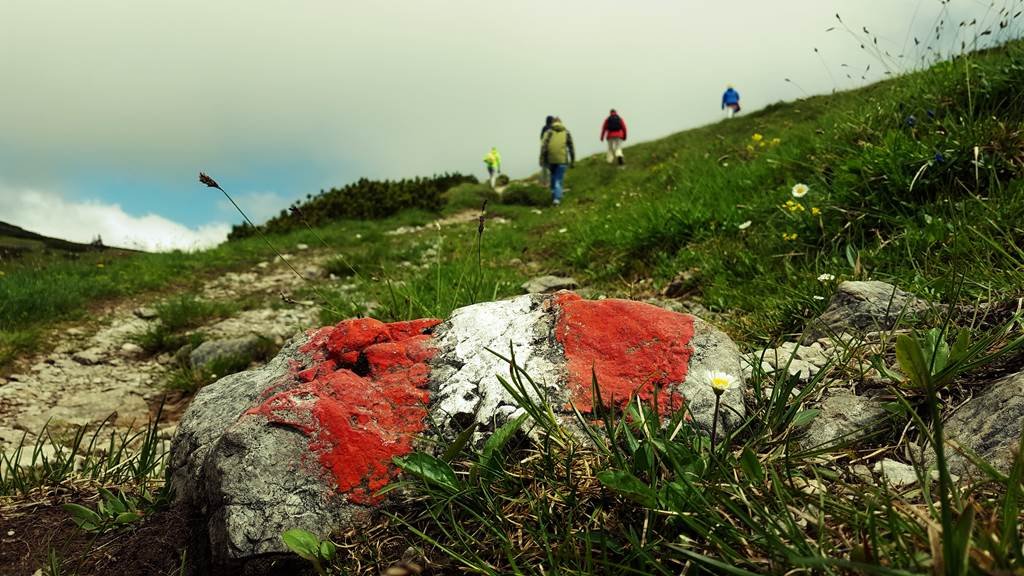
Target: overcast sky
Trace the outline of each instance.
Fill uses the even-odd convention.
[[[363,177],[389,178],[455,171],[483,175],[482,155],[494,144],[514,178],[535,170],[538,132],[546,114],[561,115],[583,153],[598,151],[599,126],[609,107],[617,107],[629,124],[631,142],[650,139],[719,119],[719,97],[726,83],[736,84],[748,112],[773,102],[862,85],[861,73],[870,64],[869,80],[879,79],[886,66],[836,21],[836,13],[860,36],[865,25],[883,48],[909,67],[919,55],[912,37],[929,37],[941,16],[949,23],[941,47],[955,46],[958,20],[996,21],[999,8],[1021,4],[1019,0],[952,0],[944,17],[940,0],[648,0],[633,2],[590,0],[483,2],[476,0],[396,0],[357,3],[345,0],[0,0],[0,219],[48,235],[86,242],[99,233],[107,243],[160,248],[213,245],[240,219],[220,197],[196,182],[200,169],[212,175],[259,221],[273,215],[296,198]]]

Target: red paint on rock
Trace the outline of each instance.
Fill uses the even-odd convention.
[[[435,353],[425,332],[441,321],[432,319],[387,324],[371,319],[353,319],[317,331],[300,350],[312,359],[310,367],[295,366],[293,370],[298,386],[271,394],[262,404],[245,413],[261,415],[271,422],[292,427],[309,437],[309,449],[321,466],[333,476],[338,490],[355,503],[365,504],[375,502],[372,494],[390,482],[394,475],[393,457],[411,453],[414,436],[425,430],[427,417],[429,361]],[[360,372],[369,371],[364,376],[356,372],[357,365],[361,365]]]
[[[664,415],[682,408],[683,398],[668,388],[685,380],[692,351],[690,344],[694,331],[692,317],[672,312],[641,302],[613,299],[591,301],[581,299],[576,293],[558,293],[554,298],[560,310],[555,329],[556,339],[562,344],[567,362],[569,391],[574,404],[583,413],[593,412],[592,369],[596,372],[602,399],[605,405],[625,406],[635,394],[648,403],[653,400],[656,388],[660,390],[658,400],[659,411]]]

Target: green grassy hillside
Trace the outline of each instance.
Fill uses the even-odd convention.
[[[92,251],[103,251],[112,250],[124,252],[130,252],[127,250],[108,247],[101,244],[85,244],[67,241],[38,234],[4,222],[0,222],[0,260],[19,258],[42,252],[65,256]]]
[[[325,321],[365,311],[365,302],[379,303],[373,314],[389,319],[446,314],[456,305],[518,293],[518,283],[541,272],[570,273],[600,294],[639,296],[656,294],[681,271],[696,278],[687,299],[700,304],[741,342],[765,341],[796,331],[822,307],[831,285],[817,281],[819,274],[888,279],[931,299],[949,299],[956,277],[966,278],[960,301],[1014,295],[1024,283],[1021,218],[1024,204],[1020,178],[1024,161],[1024,109],[1019,88],[1024,77],[1022,46],[1016,43],[855,91],[774,105],[760,112],[628,147],[626,169],[606,165],[601,155],[582,159],[567,176],[568,199],[560,209],[541,205],[545,193],[527,186],[513,187],[503,201],[483,185],[465,184],[448,191],[440,214],[411,209],[378,222],[341,220],[314,230],[300,229],[269,238],[278,246],[305,242],[337,256],[333,270],[349,284],[343,296],[326,284],[309,293],[331,310]],[[0,362],[28,349],[44,327],[81,313],[93,301],[189,283],[199,275],[274,257],[262,239],[253,236],[199,254],[84,255],[77,260],[0,261]],[[398,235],[384,233],[401,226],[425,225],[440,216],[478,208],[487,200],[489,219],[478,254],[476,225]],[[798,201],[789,192],[798,182],[809,186],[809,193]]]
[[[421,454],[424,465],[410,470],[392,516],[364,533],[337,535],[346,544],[336,552],[365,573],[377,573],[411,544],[424,547],[445,573],[785,574],[789,573],[870,574],[1020,574],[1024,568],[1021,494],[1024,458],[1007,474],[988,469],[982,482],[955,488],[940,453],[937,483],[918,465],[918,487],[900,490],[852,471],[888,456],[903,461],[919,457],[924,445],[943,446],[942,415],[974,391],[968,383],[986,381],[986,353],[1015,350],[1013,369],[1021,364],[1019,323],[1008,322],[1024,290],[1024,43],[1017,42],[854,91],[802,100],[626,148],[627,167],[607,165],[602,155],[581,159],[567,177],[568,193],[561,207],[549,207],[544,190],[524,179],[499,194],[478,183],[449,188],[438,211],[408,209],[381,220],[341,220],[317,227],[239,239],[202,253],[136,254],[85,253],[75,260],[40,257],[0,262],[0,367],[37,348],[60,322],[81,317],[96,302],[152,292],[189,292],[207,277],[248,266],[304,243],[326,260],[333,279],[308,282],[296,297],[322,306],[324,323],[364,313],[388,320],[446,316],[454,307],[520,293],[520,282],[545,273],[572,274],[592,296],[675,299],[723,328],[747,349],[794,338],[825,306],[838,280],[883,279],[947,308],[946,324],[929,339],[900,338],[896,355],[874,357],[904,370],[905,378],[880,371],[880,390],[896,424],[876,445],[802,450],[792,440],[818,415],[810,403],[828,386],[853,382],[842,366],[830,366],[800,390],[795,379],[753,371],[746,421],[738,432],[718,444],[677,420],[665,430],[648,407],[634,403],[624,414],[606,414],[591,432],[621,441],[577,443],[532,407],[551,441],[541,446],[454,446],[443,461]],[[161,483],[154,445],[146,435],[145,466],[129,478],[115,458],[86,463],[91,480],[141,492]],[[6,473],[8,494],[64,484],[76,460],[68,456],[66,468],[40,477]],[[971,316],[981,301],[1005,311],[1000,334]],[[969,348],[971,356],[940,377],[930,371]],[[959,328],[952,352],[938,343]]]

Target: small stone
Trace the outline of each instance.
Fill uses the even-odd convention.
[[[874,472],[884,477],[886,482],[892,487],[897,488],[901,488],[911,486],[918,483],[918,477],[914,467],[891,459],[885,459],[876,463],[874,467]]]
[[[324,268],[314,265],[308,265],[302,269],[302,276],[307,279],[314,280],[325,278],[328,274]]]
[[[77,363],[88,366],[94,365],[102,363],[105,359],[104,351],[97,348],[90,348],[74,353],[71,358]]]
[[[205,341],[189,353],[189,361],[193,369],[202,369],[219,359],[240,358],[256,360],[264,348],[264,339],[255,335],[250,335],[237,338],[210,340]]]
[[[929,471],[929,475],[930,479],[934,482],[939,482],[940,478],[939,470],[933,469]],[[960,481],[960,476],[951,473],[949,476],[952,482],[956,483]]]
[[[143,306],[144,307],[139,307],[133,310],[133,315],[141,319],[146,320],[156,319],[159,315],[158,311],[155,308]]]
[[[799,490],[805,494],[810,495],[815,495],[823,493],[827,490],[823,483],[816,479],[809,479],[797,476],[793,478],[793,485]]]
[[[678,273],[664,289],[662,293],[665,297],[672,298],[682,298],[696,291],[698,287],[699,273],[699,269],[694,268]]]
[[[862,464],[858,464],[851,467],[850,471],[853,475],[863,479],[871,479],[872,477],[870,468]]]
[[[257,264],[257,267],[261,269],[265,269],[269,267],[270,263],[266,261],[262,261]]]
[[[139,355],[144,351],[142,347],[134,343],[130,342],[126,342],[120,347],[120,351],[122,355],[130,357]]]
[[[562,277],[549,275],[534,278],[520,285],[527,293],[546,293],[555,292],[559,290],[570,290],[578,287],[578,283],[573,277]]]

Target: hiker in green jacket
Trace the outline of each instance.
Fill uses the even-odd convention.
[[[574,167],[575,153],[571,134],[562,123],[559,117],[555,117],[551,127],[544,135],[541,146],[540,163],[549,167],[551,174],[550,178],[553,202],[555,206],[560,205],[563,194],[563,180],[567,167]]]
[[[501,173],[501,157],[495,146],[490,151],[483,159],[489,174],[489,181],[491,189],[495,188],[497,175]]]

